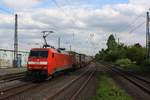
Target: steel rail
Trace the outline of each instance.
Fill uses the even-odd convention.
[[[71,98],[70,100],[76,100],[76,99],[78,96],[86,86],[90,80],[91,80],[93,75],[94,75],[95,71],[91,72],[90,76],[88,78],[81,86]]]
[[[67,84],[66,84],[57,91],[56,92],[54,95],[50,96],[48,96],[42,100],[52,100],[60,94],[66,89],[68,88],[77,81],[81,78],[83,77],[81,76],[83,76],[88,73],[88,72],[90,69],[89,67],[86,71],[74,79],[73,79]]]
[[[122,73],[116,70],[112,69],[112,70],[116,72],[127,80],[129,81],[138,87],[145,92],[149,94],[150,94],[150,89],[146,87],[142,84],[141,84],[132,78],[128,76],[130,75],[128,75],[124,73]],[[139,80],[143,82],[143,80],[137,79]],[[150,85],[149,83],[148,85]]]

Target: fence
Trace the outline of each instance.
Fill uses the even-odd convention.
[[[15,51],[11,50],[0,49],[0,68],[4,68],[13,67],[14,53],[14,52]],[[30,52],[22,51],[18,51],[18,61],[20,62],[16,63],[20,65],[17,67],[25,67],[26,66],[29,53]]]

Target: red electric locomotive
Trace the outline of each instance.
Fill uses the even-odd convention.
[[[72,68],[72,57],[69,53],[62,51],[59,49],[56,50],[56,49],[51,46],[47,44],[46,37],[49,35],[45,33],[53,33],[53,31],[43,31],[42,34],[43,32],[43,37],[45,44],[44,43],[43,48],[35,48],[31,49],[28,59],[27,68],[27,75],[36,77],[37,79],[37,77],[41,79],[46,78],[49,76],[54,74],[55,72],[68,69]]]
[[[41,78],[45,78],[49,76],[54,74],[55,72],[68,69],[72,68],[72,56],[68,53],[63,51],[63,52],[59,50],[57,50],[53,48],[35,48],[31,49],[28,59],[27,69],[30,76],[37,76]]]

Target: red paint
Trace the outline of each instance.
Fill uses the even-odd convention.
[[[46,58],[42,58],[41,56],[41,58],[29,56],[28,59],[27,69],[31,71],[34,70],[46,70],[48,75],[50,75],[56,71],[57,70],[67,69],[71,67],[72,65],[72,56],[68,53],[61,53],[56,50],[57,49],[49,48],[34,48],[30,50],[33,51],[39,51],[43,50],[46,51],[44,50],[48,51],[48,57]],[[44,63],[48,62],[47,63],[47,64]]]

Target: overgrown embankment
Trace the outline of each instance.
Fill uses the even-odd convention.
[[[139,43],[137,43],[133,45],[128,46],[122,43],[117,43],[113,35],[110,35],[107,41],[107,48],[105,49],[103,49],[96,54],[95,59],[97,61],[101,61],[110,62],[117,65],[126,70],[132,70],[136,72],[143,73],[148,73],[149,75],[150,69],[150,60],[148,59],[146,59],[146,48],[141,46]]]
[[[132,100],[130,96],[123,90],[119,87],[115,83],[108,75],[103,73],[103,74],[100,75],[100,77],[98,87],[96,92],[96,96],[95,96],[91,99],[96,100]]]

